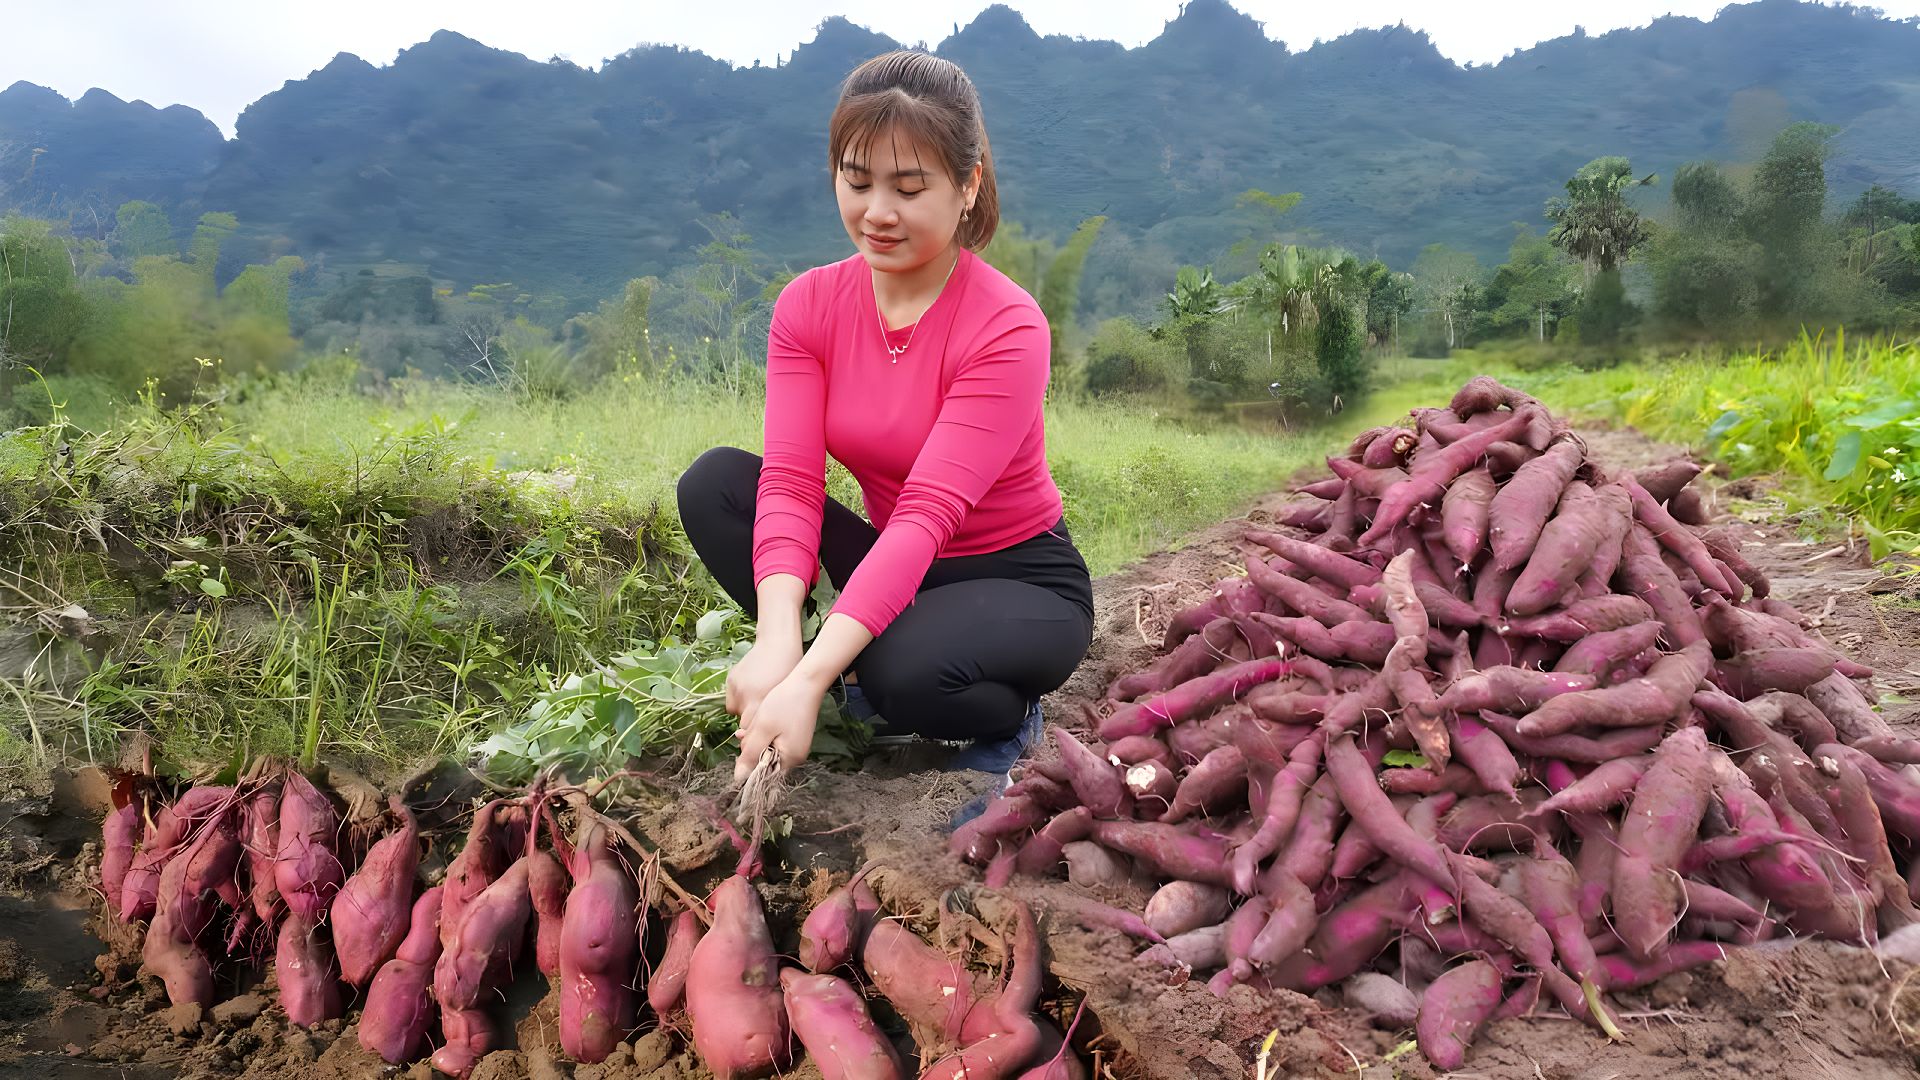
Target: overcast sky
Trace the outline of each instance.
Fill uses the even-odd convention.
[[[390,63],[398,51],[444,28],[539,59],[559,55],[588,68],[643,42],[680,44],[741,65],[774,63],[810,38],[823,18],[837,14],[904,43],[936,44],[987,6],[984,0],[695,0],[329,0],[323,4],[279,0],[0,0],[0,87],[25,79],[76,98],[93,86],[161,107],[177,103],[197,108],[231,135],[235,116],[252,101],[350,51],[375,65]],[[1555,0],[1351,0],[1340,3],[1303,3],[1298,0],[1234,0],[1235,7],[1264,22],[1267,35],[1298,50],[1357,28],[1404,23],[1429,32],[1441,52],[1458,62],[1492,63],[1516,49],[1571,32],[1578,23],[1592,33],[1644,24],[1662,13],[1711,19],[1720,0],[1623,0],[1599,6]],[[1180,0],[1011,0],[1036,31],[1143,45],[1179,12]],[[1896,19],[1920,14],[1920,0],[1877,0],[1876,5]]]

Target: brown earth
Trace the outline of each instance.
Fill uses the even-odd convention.
[[[392,1070],[360,1051],[351,1025],[334,1022],[312,1032],[289,1029],[272,1005],[272,980],[234,980],[210,1014],[168,1008],[156,981],[137,977],[137,946],[127,932],[95,920],[87,893],[103,790],[86,774],[63,783],[0,792],[0,1077],[78,1078],[431,1076],[424,1065]],[[1920,994],[1910,962],[1832,943],[1800,941],[1732,951],[1726,960],[1616,999],[1628,1038],[1612,1044],[1563,1017],[1502,1021],[1483,1035],[1459,1075],[1518,1080],[1651,1080],[1662,1077],[1909,1077],[1920,1071]],[[1046,1004],[1063,1028],[1086,1001],[1072,1041],[1099,1077],[1244,1077],[1267,1033],[1276,1032],[1268,1076],[1430,1077],[1404,1031],[1378,1031],[1332,996],[1265,995],[1241,986],[1223,1000],[1197,984],[1175,985],[1133,963],[1134,943],[1083,924],[1072,908],[1085,891],[1060,883],[1021,883],[1006,891],[1032,901],[1048,926],[1054,986]],[[888,906],[934,941],[971,950],[983,973],[998,964],[1000,897],[978,888],[978,873],[947,856],[938,825],[981,786],[963,776],[923,770],[913,755],[895,755],[858,774],[803,773],[785,801],[764,888],[776,940],[791,951],[805,910],[860,863],[876,861],[872,880]],[[1776,595],[1820,619],[1821,633],[1879,672],[1876,681],[1895,727],[1915,729],[1920,672],[1920,589],[1868,565],[1864,550],[1817,534],[1760,483],[1710,485],[1717,518],[1739,522],[1749,558],[1772,576]],[[1241,563],[1240,530],[1265,524],[1289,496],[1276,492],[1248,512],[1095,583],[1098,637],[1075,679],[1046,701],[1050,717],[1071,724],[1114,675],[1143,665],[1167,618]],[[489,1056],[475,1075],[495,1080],[573,1076],[579,1080],[707,1077],[670,1031],[649,1031],[601,1066],[572,1066],[557,1049],[552,999],[530,974],[494,1010],[511,1027],[510,1048]],[[665,868],[689,888],[705,889],[731,870],[732,852],[706,821],[720,778],[704,774],[632,793],[627,806],[633,830],[662,849]],[[1587,436],[1599,459],[1626,468],[1682,454],[1627,432],[1596,431]],[[409,792],[417,803],[463,793],[422,789]],[[1137,909],[1145,894],[1101,897]],[[818,1076],[808,1065],[787,1075]]]

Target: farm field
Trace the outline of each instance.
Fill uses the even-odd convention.
[[[362,775],[418,811],[436,872],[483,788],[449,765],[488,745],[492,781],[514,791],[529,781],[537,752],[555,750],[580,776],[602,776],[636,754],[645,775],[610,789],[610,808],[663,875],[700,893],[732,872],[730,849],[711,823],[724,791],[710,748],[724,730],[715,681],[746,634],[681,554],[667,489],[680,461],[717,442],[754,446],[753,404],[685,390],[530,410],[442,388],[380,400],[304,387],[297,398],[264,393],[205,418],[132,414],[102,433],[65,430],[65,493],[43,494],[18,544],[25,614],[8,649],[35,648],[7,707],[11,911],[8,1067],[79,1070],[114,1061],[130,1075],[225,1074],[247,1061],[250,1075],[369,1075],[378,1067],[337,1019],[302,1033],[274,1012],[275,984],[226,968],[219,997],[262,1002],[188,1023],[134,973],[140,945],[125,929],[94,919],[99,817],[113,800],[86,757],[104,760],[134,731],[149,737],[166,767],[228,782],[251,759],[307,757],[343,793]],[[1871,669],[1886,724],[1910,733],[1920,665],[1920,606],[1908,575],[1915,516],[1900,460],[1915,433],[1913,346],[1809,343],[1769,358],[1543,374],[1496,369],[1503,380],[1571,418],[1588,457],[1612,469],[1648,470],[1691,453],[1717,466],[1699,482],[1704,511],[1732,528],[1746,557],[1822,639]],[[835,754],[801,774],[778,808],[762,891],[779,951],[792,954],[804,914],[868,860],[878,898],[922,934],[991,967],[1002,961],[1010,898],[1030,903],[1048,929],[1051,980],[1037,1011],[1063,1030],[1087,1003],[1072,1041],[1084,1062],[1119,1076],[1246,1076],[1264,1035],[1278,1031],[1267,1061],[1283,1075],[1429,1076],[1408,1029],[1373,1025],[1330,990],[1311,999],[1238,987],[1223,998],[1131,965],[1136,946],[1087,922],[1088,898],[1139,909],[1138,885],[1093,888],[1023,878],[1004,890],[980,890],[980,870],[933,851],[946,813],[980,792],[979,783],[891,752],[865,753],[850,722]],[[1077,538],[1095,566],[1099,635],[1088,663],[1046,706],[1049,718],[1088,738],[1111,679],[1151,663],[1170,618],[1246,566],[1246,528],[1269,529],[1351,435],[1446,400],[1475,369],[1471,358],[1406,363],[1386,390],[1328,427],[1287,434],[1193,425],[1145,405],[1056,405],[1051,449]],[[1827,943],[1775,941],[1612,998],[1623,1038],[1611,1042],[1563,1018],[1503,1019],[1478,1036],[1466,1065],[1481,1076],[1796,1075],[1844,1058],[1852,1076],[1910,1075],[1907,960]],[[542,979],[523,968],[493,1009],[504,1035],[477,1075],[546,1075],[565,1060]],[[572,1076],[701,1076],[685,1048],[655,1032]],[[33,430],[11,433],[0,467],[23,479],[52,440]],[[75,538],[126,536],[144,524],[132,549]]]

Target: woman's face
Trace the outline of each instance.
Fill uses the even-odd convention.
[[[971,207],[978,181],[977,166],[964,187],[956,185],[942,158],[931,148],[895,131],[880,132],[866,148],[849,146],[836,176],[835,189],[842,222],[856,247],[874,270],[896,273],[910,272],[927,265],[953,242],[962,213]]]

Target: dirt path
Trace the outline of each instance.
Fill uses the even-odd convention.
[[[84,897],[97,792],[0,792],[9,896],[0,896],[0,1075],[45,1078],[194,1076],[345,1077],[383,1074],[339,1021],[313,1032],[289,1031],[271,1007],[271,983],[222,986],[223,1003],[206,1016],[167,1008],[156,984],[137,980],[124,937],[104,955]],[[1518,1080],[1914,1076],[1920,1062],[1893,1018],[1920,1022],[1920,994],[1897,994],[1912,967],[1860,950],[1807,941],[1740,951],[1722,962],[1619,999],[1630,1037],[1610,1045],[1565,1018],[1504,1021],[1481,1038],[1461,1075]],[[1261,1038],[1279,1031],[1271,1062],[1281,1076],[1420,1077],[1432,1075],[1417,1053],[1394,1051],[1406,1033],[1375,1031],[1331,996],[1263,995],[1242,986],[1220,1000],[1198,985],[1168,985],[1133,962],[1133,943],[1082,927],[1071,906],[1086,894],[1063,882],[1014,887],[1046,915],[1058,992],[1048,1003],[1064,1027],[1082,996],[1089,1006],[1073,1041],[1112,1077],[1244,1077]],[[916,770],[911,760],[895,760],[856,775],[813,774],[792,792],[765,890],[778,942],[793,945],[797,920],[826,890],[867,859],[879,861],[873,882],[890,907],[930,937],[973,948],[984,967],[998,960],[994,897],[976,892],[977,874],[947,856],[936,825],[978,789],[959,776]],[[1920,608],[1915,589],[1866,566],[1864,552],[1801,536],[1796,521],[1758,484],[1715,488],[1715,516],[1743,515],[1748,557],[1772,576],[1776,595],[1821,618],[1822,633],[1877,670],[1880,692],[1920,699]],[[1097,641],[1087,664],[1046,706],[1051,719],[1071,724],[1116,673],[1143,665],[1167,618],[1241,563],[1241,529],[1266,524],[1287,495],[1277,494],[1230,520],[1096,583]],[[667,1033],[649,1034],[602,1066],[570,1067],[557,1050],[552,999],[528,976],[497,1011],[513,1023],[508,1050],[489,1056],[476,1076],[610,1080],[705,1076]],[[634,826],[667,853],[669,869],[691,886],[710,885],[732,861],[697,809],[715,779],[696,776],[691,792],[644,799],[635,807]],[[1626,468],[1680,454],[1628,432],[1590,432],[1595,456]],[[1920,728],[1915,705],[1894,699],[1886,711],[1898,727]],[[1139,908],[1146,894],[1121,890],[1102,899]]]

